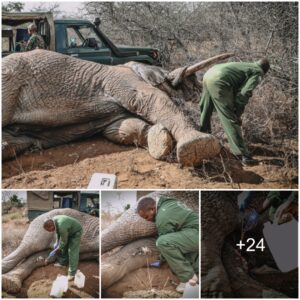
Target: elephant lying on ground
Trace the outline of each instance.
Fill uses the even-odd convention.
[[[147,221],[139,216],[136,212],[134,207],[132,208],[122,214],[117,220],[104,230],[102,231],[101,238],[101,253],[102,257],[101,264],[101,282],[102,289],[108,288],[132,271],[146,266],[159,259],[159,252],[156,246],[156,238],[157,232],[155,223]],[[157,192],[149,194],[155,197],[161,195],[173,197],[181,201],[194,210],[199,212],[199,192],[185,192],[181,191],[175,192]],[[124,246],[119,250],[106,256],[105,253],[119,246]]]
[[[45,259],[49,255],[50,247],[55,241],[55,232],[48,232],[43,229],[43,225],[44,221],[57,215],[66,215],[75,218],[81,223],[83,230],[80,247],[80,259],[88,259],[99,258],[99,218],[67,208],[68,209],[56,209],[43,214],[32,221],[18,248],[2,260],[2,289],[11,293],[17,293],[21,288],[23,280],[30,275],[35,268],[45,265]]]
[[[259,298],[263,297],[272,298],[286,298],[286,295],[266,286],[250,277],[246,266],[246,261],[236,250],[228,239],[235,230],[241,227],[241,223],[242,219],[239,213],[237,202],[237,197],[240,192],[201,192],[201,199],[201,290],[202,296],[206,298],[215,297],[224,297]],[[154,224],[143,219],[133,209],[126,212],[114,223],[103,231],[101,239],[102,245],[101,251],[102,257],[101,275],[102,281],[102,288],[107,288],[119,280],[123,276],[136,269],[141,268],[156,260],[159,254],[155,246],[155,240],[156,230]],[[192,192],[161,192],[185,201],[185,193],[188,198],[193,198]],[[124,247],[108,256],[104,258],[103,254],[121,245],[125,245]],[[121,272],[117,272],[120,268]]]
[[[185,101],[195,96],[199,98],[200,86],[194,73],[200,69],[218,61],[232,56],[232,54],[224,54],[190,67],[177,69],[170,73],[160,68],[132,62],[125,65],[109,66],[81,60],[57,53],[44,50],[35,50],[30,52],[9,55],[2,60],[2,118],[3,138],[2,147],[3,159],[11,158],[31,147],[47,148],[81,138],[100,133],[111,141],[129,145],[134,143],[148,148],[149,152],[154,158],[163,159],[173,150],[173,139],[177,145],[177,160],[183,165],[194,165],[217,155],[220,150],[220,145],[217,139],[210,135],[199,132],[193,123],[176,103],[176,98]]]

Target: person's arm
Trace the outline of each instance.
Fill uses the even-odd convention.
[[[68,241],[68,230],[63,228],[63,229],[60,230],[60,236],[59,240],[58,249],[62,250],[64,248]]]
[[[170,220],[166,222],[157,226],[158,234],[159,236],[164,235],[166,234],[175,232],[176,231],[175,229],[176,227]]]
[[[252,95],[252,93],[255,88],[259,83],[261,81],[262,75],[257,73],[257,74],[252,75],[247,81],[241,89],[236,98],[236,114],[239,119],[243,113],[245,109],[245,107],[248,103],[249,99]]]

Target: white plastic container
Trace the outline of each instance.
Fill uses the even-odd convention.
[[[64,295],[62,294],[68,290],[68,276],[58,275],[55,281],[53,282],[52,287],[50,293],[50,295],[51,297],[60,298]]]
[[[298,222],[294,219],[291,221],[280,225],[276,224],[271,224],[269,221],[264,224],[263,234],[266,241],[269,247],[275,261],[277,265],[281,272],[289,272],[298,267]]]
[[[191,286],[187,281],[183,294],[184,295],[180,298],[184,298],[197,299],[199,298],[199,286],[197,283],[195,286]]]
[[[83,288],[85,284],[85,275],[79,270],[78,269],[75,275],[75,277],[74,284],[79,288]]]

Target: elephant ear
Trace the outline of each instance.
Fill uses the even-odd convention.
[[[141,63],[134,62],[130,62],[125,64],[125,66],[126,66],[132,69],[132,70],[135,74],[146,82],[152,85],[153,86],[157,86],[161,84],[166,80],[168,73],[168,72],[161,68],[156,66],[152,66]]]

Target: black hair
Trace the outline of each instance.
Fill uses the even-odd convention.
[[[263,70],[265,74],[269,71],[270,67],[270,64],[268,59],[267,58],[263,58],[259,60],[258,63]]]
[[[44,222],[43,227],[45,228],[49,226],[49,225],[53,225],[54,223],[55,222],[51,219],[48,219]]]
[[[141,199],[138,201],[137,209],[137,212],[142,211],[147,211],[151,205],[152,207],[153,203],[155,206],[156,201],[152,198],[150,197],[146,197]]]

